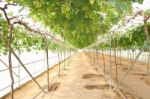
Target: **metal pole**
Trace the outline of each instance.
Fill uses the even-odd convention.
[[[60,71],[61,73],[60,67],[61,69],[60,62],[60,56],[58,52],[58,56],[59,68],[59,73],[58,74],[60,78]]]
[[[41,90],[45,93],[44,89],[42,88],[32,75],[31,73],[30,75],[30,73],[24,65],[20,59],[14,51],[12,49],[12,53],[15,57],[20,63],[22,66],[32,79],[38,86]]]
[[[21,80],[20,75],[20,63],[18,61],[18,70],[19,80],[18,84],[19,82],[19,88],[20,86],[20,78]],[[20,57],[20,51],[18,49],[18,57]]]
[[[48,90],[47,88],[48,92],[50,90],[49,85],[49,68],[48,55],[48,41],[45,35],[45,47],[46,59],[47,71],[47,86]]]
[[[110,33],[110,66],[109,64],[110,68],[109,67],[110,71],[109,69],[110,75],[109,74],[110,77],[110,88],[112,88],[112,62],[111,64],[112,60],[111,55],[112,54],[111,50],[112,44],[111,39],[112,41],[112,33]]]
[[[121,83],[125,78],[129,72],[132,68],[132,67],[135,63],[141,54],[142,53],[142,49],[137,55],[135,59],[131,65],[129,66],[127,71],[123,76],[116,86],[114,87],[113,91],[114,91],[118,88]]]

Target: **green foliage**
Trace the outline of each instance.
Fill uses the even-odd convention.
[[[29,7],[31,12],[30,11],[30,15],[35,21],[39,21],[41,22],[47,27],[55,33],[60,35],[67,41],[72,45],[73,45],[78,48],[82,48],[92,44],[94,42],[95,42],[98,36],[108,32],[108,31],[111,27],[113,25],[118,23],[118,21],[123,20],[124,15],[127,14],[131,14],[132,12],[131,0],[6,0],[9,1],[13,1],[20,4],[24,7]],[[123,48],[125,49],[134,47],[139,48],[143,47],[143,44],[145,39],[145,35],[143,31],[143,26],[137,26],[139,27],[135,27],[130,30],[128,30],[126,34],[120,35],[117,34],[111,41],[105,42],[98,45],[99,46],[95,45],[94,48],[102,49],[108,49],[110,46],[110,42],[112,42],[112,47]],[[13,40],[12,45],[14,50],[26,51],[35,50],[41,50],[45,48],[45,43],[44,39],[40,36],[30,35],[27,31],[20,27],[15,27],[14,31],[13,32]],[[1,27],[0,31],[1,35],[0,40],[0,53],[4,53],[5,55],[8,50],[7,46],[8,36],[8,26],[6,22],[2,17],[0,13],[0,27]],[[49,49],[53,51],[54,51],[70,50],[70,48],[62,45],[56,42],[50,41],[52,40],[48,40]],[[142,2],[144,0],[137,0],[138,2]],[[148,12],[144,12],[149,14],[149,10]]]
[[[87,46],[91,44],[96,40],[98,36],[108,32],[109,28],[114,24],[117,24],[119,20],[123,19],[124,15],[132,12],[131,4],[131,0],[7,0],[9,1],[13,1],[18,3],[24,6],[25,7],[29,7],[31,12],[30,15],[33,19],[41,22],[51,29],[54,33],[56,33],[60,35],[71,44],[79,48],[82,48]]]
[[[0,53],[2,53],[6,54],[6,53],[8,50],[6,46],[8,44],[6,42],[8,38],[8,29],[7,28],[8,26],[6,22],[3,18],[1,14],[0,15]]]
[[[19,50],[21,52],[25,51],[38,50],[44,50],[46,45],[45,44],[45,38],[41,37],[43,36],[38,35],[34,35],[23,28],[19,26],[15,26],[17,27],[14,27],[13,32],[13,39],[12,46],[13,50]],[[0,16],[0,53],[3,54],[7,54],[8,50],[7,44],[8,40],[8,35],[9,31],[8,30],[8,26],[6,22],[6,19],[5,21],[1,15]],[[49,50],[52,50],[53,51],[57,49],[64,50],[69,49],[63,46],[65,45],[59,45],[61,44],[51,41],[53,40],[48,39],[48,42]]]
[[[128,48],[143,48],[144,42],[146,40],[145,36],[146,38],[144,31],[144,26],[142,25],[137,25],[139,26],[134,26],[130,28],[132,29],[127,30],[127,32],[118,39],[117,47],[118,46],[119,46],[123,48],[123,47]],[[150,25],[149,26],[150,28]]]
[[[111,41],[109,39],[108,41],[98,44],[100,45],[95,45],[94,48],[103,49],[110,49],[110,41],[111,42],[111,46],[112,48],[125,49],[137,49],[135,48],[141,49],[141,48],[143,49],[145,45],[146,36],[144,32],[144,25],[139,24],[138,26],[134,26],[129,29],[124,33],[115,33],[112,38]],[[150,32],[150,24],[148,24],[148,28]]]

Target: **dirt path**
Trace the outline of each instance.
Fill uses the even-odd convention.
[[[97,73],[96,70],[95,66],[91,64],[90,59],[82,53],[78,53],[75,57],[72,58],[72,62],[71,63],[63,73],[61,77],[55,82],[58,88],[54,87],[52,91],[46,94],[43,94],[39,97],[36,99],[121,99],[116,94],[109,90],[109,85],[107,84],[106,83],[103,77],[103,75]]]
[[[62,72],[60,77],[56,78],[56,76],[58,73],[58,66],[56,66],[50,70],[50,80],[52,81],[50,84],[50,92],[45,93],[41,93],[35,98],[35,97],[40,91],[40,90],[37,86],[32,80],[21,88],[15,91],[15,99],[123,99],[121,97],[117,95],[118,94],[113,92],[109,89],[109,85],[105,82],[103,74],[100,74],[96,72],[96,66],[92,64],[91,63],[92,60],[84,54],[82,53],[78,53],[71,58],[71,63],[65,67],[67,69]],[[43,88],[46,87],[46,73],[45,73],[36,79],[40,84]],[[6,99],[9,99],[9,96],[7,96]]]
[[[131,70],[127,76],[122,82],[120,88],[120,90],[121,88],[123,93],[124,91],[124,94],[128,95],[128,94],[132,95],[132,99],[150,99],[150,75],[146,75],[147,71],[147,67],[149,66],[140,62],[136,62],[136,63],[133,70]],[[121,61],[121,66],[120,64],[116,66],[118,67],[118,80],[120,80],[127,70],[129,65],[131,64],[129,60],[125,59],[122,58]],[[105,57],[105,62],[106,74],[110,75],[109,74],[109,70],[110,64],[109,65],[110,58],[107,54]],[[103,58],[102,54],[99,54],[98,64],[100,65],[100,69],[104,70],[103,69]],[[116,70],[115,65],[116,64],[112,63],[113,64],[112,68],[113,80],[116,81],[115,70]],[[121,59],[117,58],[117,64],[120,62],[120,60]],[[113,56],[112,61],[114,61],[115,60]]]

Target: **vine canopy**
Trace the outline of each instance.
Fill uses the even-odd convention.
[[[131,0],[6,0],[10,2],[12,1],[16,3],[20,4],[24,7],[29,7],[30,9],[30,15],[32,18],[34,20],[42,22],[45,26],[49,27],[50,30],[60,35],[67,41],[72,45],[73,45],[78,48],[82,48],[87,46],[95,42],[98,36],[108,32],[109,28],[114,24],[117,24],[119,20],[123,19],[123,18],[125,14],[130,14],[132,11],[132,4]],[[142,0],[137,1],[142,2]]]

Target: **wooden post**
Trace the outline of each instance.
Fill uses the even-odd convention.
[[[48,55],[48,41],[46,35],[44,39],[45,39],[45,48],[46,60],[47,72],[47,90],[49,91],[50,90],[49,85],[49,68]]]

